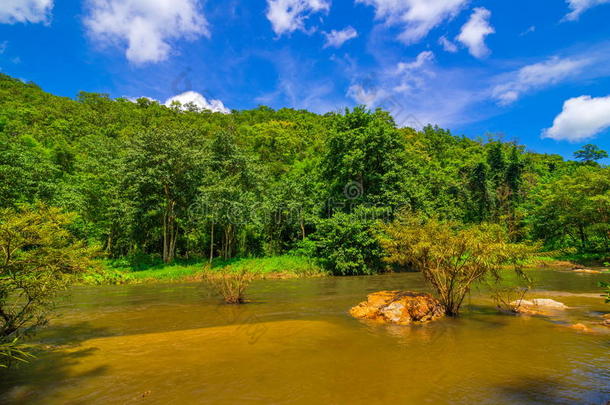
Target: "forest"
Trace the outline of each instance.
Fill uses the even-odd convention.
[[[388,112],[361,107],[319,115],[304,110],[259,108],[225,114],[199,110],[193,105],[167,107],[148,99],[111,99],[108,95],[82,92],[73,99],[50,95],[37,86],[0,74],[0,207],[5,215],[34,207],[52,208],[73,215],[69,230],[80,240],[97,247],[107,259],[135,261],[145,258],[171,263],[182,259],[253,258],[293,255],[313,258],[334,275],[372,274],[388,269],[374,231],[374,224],[392,221],[399,212],[407,211],[420,217],[451,221],[465,225],[487,223],[502,225],[512,242],[539,242],[543,250],[556,255],[586,255],[604,260],[610,250],[610,169],[596,162],[608,154],[591,144],[575,152],[573,160],[528,150],[518,142],[492,133],[475,140],[432,125],[420,129],[398,128]]]

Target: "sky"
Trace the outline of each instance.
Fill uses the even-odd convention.
[[[610,150],[610,0],[223,0],[0,0],[0,71],[25,81],[33,81],[50,93],[74,98],[80,90],[133,99],[145,96],[163,103],[194,102],[201,107],[225,113],[265,105],[275,108],[289,107],[323,113],[361,105],[389,110],[399,125],[419,128],[428,123],[450,129],[454,133],[475,138],[499,133],[507,140],[517,140],[533,151],[568,156],[589,142]]]

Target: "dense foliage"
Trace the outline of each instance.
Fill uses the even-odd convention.
[[[536,249],[521,243],[509,243],[505,228],[492,224],[471,225],[465,226],[452,221],[440,221],[436,219],[422,219],[411,213],[406,212],[399,215],[391,223],[381,225],[379,237],[381,244],[387,253],[386,261],[420,271],[437,293],[447,315],[457,315],[465,297],[474,284],[487,278],[500,279],[503,266],[512,265],[519,272],[520,266]]]
[[[177,258],[259,257],[295,252],[321,258],[324,266],[336,274],[363,274],[378,271],[385,266],[379,244],[370,227],[380,219],[390,221],[399,208],[408,208],[424,217],[433,216],[466,224],[493,223],[503,226],[512,241],[542,240],[547,249],[570,249],[591,253],[608,253],[610,206],[609,171],[595,162],[605,154],[591,145],[578,153],[579,162],[526,151],[523,146],[494,137],[475,140],[455,135],[441,128],[428,126],[421,130],[397,127],[388,113],[361,108],[322,115],[289,109],[273,110],[266,107],[223,114],[197,110],[195,106],[168,108],[150,100],[111,99],[103,94],[80,93],[75,100],[49,95],[35,85],[0,75],[0,207],[7,208],[40,201],[76,215],[71,231],[78,238],[99,244],[110,258],[128,258],[151,254],[168,263]]]
[[[17,209],[9,208],[0,209],[0,346],[7,357],[14,357],[11,353],[20,353],[15,339],[46,323],[48,312],[58,292],[63,290],[79,275],[93,268],[91,259],[94,255],[94,249],[75,239],[69,229],[73,215],[63,214],[56,208],[50,208],[39,204],[35,206],[22,206]]]

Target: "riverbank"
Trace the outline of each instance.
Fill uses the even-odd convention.
[[[580,269],[588,267],[610,267],[610,257],[602,254],[566,254],[552,255],[543,253],[531,259],[527,266],[535,267],[552,268],[560,269],[564,268],[571,269]]]
[[[93,285],[134,284],[162,282],[178,282],[199,280],[202,272],[208,261],[199,259],[183,260],[177,260],[170,265],[154,259],[147,258],[138,261],[118,260],[105,260],[100,262],[100,268],[97,273],[88,275],[84,278],[84,284]],[[235,270],[248,269],[259,274],[261,279],[286,278],[322,277],[330,275],[316,263],[315,259],[302,256],[282,255],[273,257],[257,258],[238,258],[227,260],[215,259],[212,264],[212,270],[220,270],[229,266]],[[531,268],[580,269],[590,266],[600,267],[604,262],[604,258],[599,257],[538,255],[525,266]]]
[[[152,260],[145,262],[138,262],[130,263],[126,261],[115,261],[107,260],[100,262],[100,267],[97,273],[85,276],[83,283],[89,285],[135,284],[144,283],[196,281],[200,279],[203,270],[208,264],[208,260],[178,260],[171,264],[166,264]],[[227,260],[215,259],[211,266],[212,271],[219,271],[230,267],[234,270],[238,271],[245,268],[250,271],[258,273],[262,279],[275,278],[294,278],[327,276],[327,272],[317,265],[314,260],[303,256],[284,255],[264,258],[239,258]]]

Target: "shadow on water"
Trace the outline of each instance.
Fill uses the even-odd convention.
[[[9,369],[0,369],[0,404],[28,404],[45,403],[45,399],[62,384],[73,384],[79,380],[97,376],[104,374],[107,370],[107,366],[101,366],[79,373],[73,371],[73,367],[85,361],[87,357],[92,355],[99,349],[93,348],[79,348],[81,343],[91,338],[110,335],[106,329],[94,327],[85,322],[73,325],[54,327],[42,331],[36,340],[32,353],[35,357],[27,363],[19,363]]]
[[[44,329],[36,336],[35,341],[48,345],[75,345],[90,339],[94,338],[114,336],[118,334],[110,331],[110,329],[103,327],[94,327],[88,322],[80,322],[75,324],[65,325],[54,325]]]
[[[524,378],[520,380],[507,382],[506,385],[498,387],[499,397],[503,399],[498,403],[516,403],[525,405],[534,404],[541,404],[572,405],[576,404],[589,405],[606,405],[610,399],[610,395],[604,394],[600,387],[584,394],[582,391],[576,392],[566,385],[555,379],[547,378],[536,376],[530,378]]]

